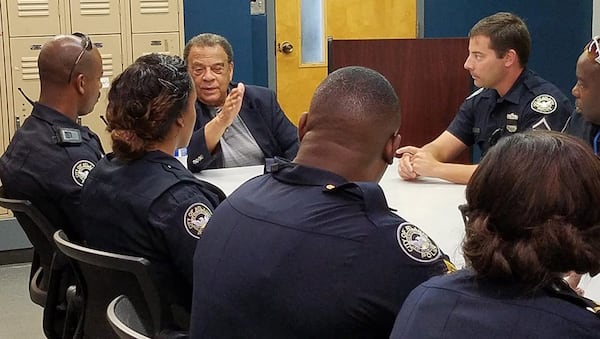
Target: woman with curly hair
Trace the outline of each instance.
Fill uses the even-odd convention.
[[[107,110],[108,130],[111,134],[113,152],[101,160],[87,177],[81,196],[83,236],[88,246],[116,253],[144,257],[153,264],[161,291],[172,309],[177,310],[175,320],[189,318],[192,289],[192,260],[197,240],[201,235],[213,211],[224,197],[222,191],[208,183],[198,180],[173,156],[176,149],[186,147],[189,142],[195,121],[195,107],[196,93],[184,61],[178,57],[156,54],[150,54],[139,58],[114,80],[108,95],[109,102]],[[182,329],[187,329],[187,323],[179,321]]]
[[[600,162],[588,145],[573,137],[555,132],[538,132],[532,131],[503,138],[484,158],[467,185],[466,232],[462,247],[467,266],[464,270],[431,279],[415,289],[406,300],[396,320],[391,338],[598,338],[600,334],[600,309],[595,303],[578,295],[563,279],[568,272],[597,274],[600,269]]]

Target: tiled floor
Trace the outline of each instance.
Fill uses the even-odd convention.
[[[42,320],[43,308],[33,303],[29,297],[28,284],[30,264],[16,264],[0,266],[0,304],[3,308],[0,312],[0,338],[5,339],[19,338],[20,339],[35,339],[44,338],[42,327]]]

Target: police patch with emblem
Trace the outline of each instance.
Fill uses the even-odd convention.
[[[426,263],[435,261],[441,256],[441,252],[435,243],[431,240],[427,234],[411,223],[406,222],[399,225],[397,231],[397,239],[401,249],[410,258],[416,261]]]
[[[195,238],[199,239],[205,228],[209,220],[212,215],[212,211],[205,205],[201,203],[194,203],[188,207],[184,215],[184,225],[188,233]]]
[[[72,177],[76,184],[82,187],[84,183],[88,176],[90,171],[95,167],[94,163],[88,160],[81,160],[76,162],[72,168]]]
[[[555,111],[557,107],[557,103],[554,97],[548,94],[541,94],[532,100],[531,105],[531,109],[539,113],[545,114],[549,114]]]

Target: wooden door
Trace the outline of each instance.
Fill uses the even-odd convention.
[[[400,99],[402,112],[402,122],[400,131],[403,145],[421,146],[431,141],[445,130],[454,117],[464,99],[471,93],[472,81],[468,72],[462,67],[468,54],[468,38],[449,38],[447,39],[401,39],[379,40],[332,40],[330,65],[332,70],[351,65],[359,65],[372,68],[383,74],[391,83]],[[470,162],[470,153],[466,151],[457,160],[464,163]]]

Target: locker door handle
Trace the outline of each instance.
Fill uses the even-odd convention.
[[[20,118],[18,115],[16,118],[15,116],[15,125],[16,129],[14,130],[18,130],[19,129],[21,125]]]
[[[150,43],[151,46],[162,46],[162,41],[160,40],[151,40]]]

